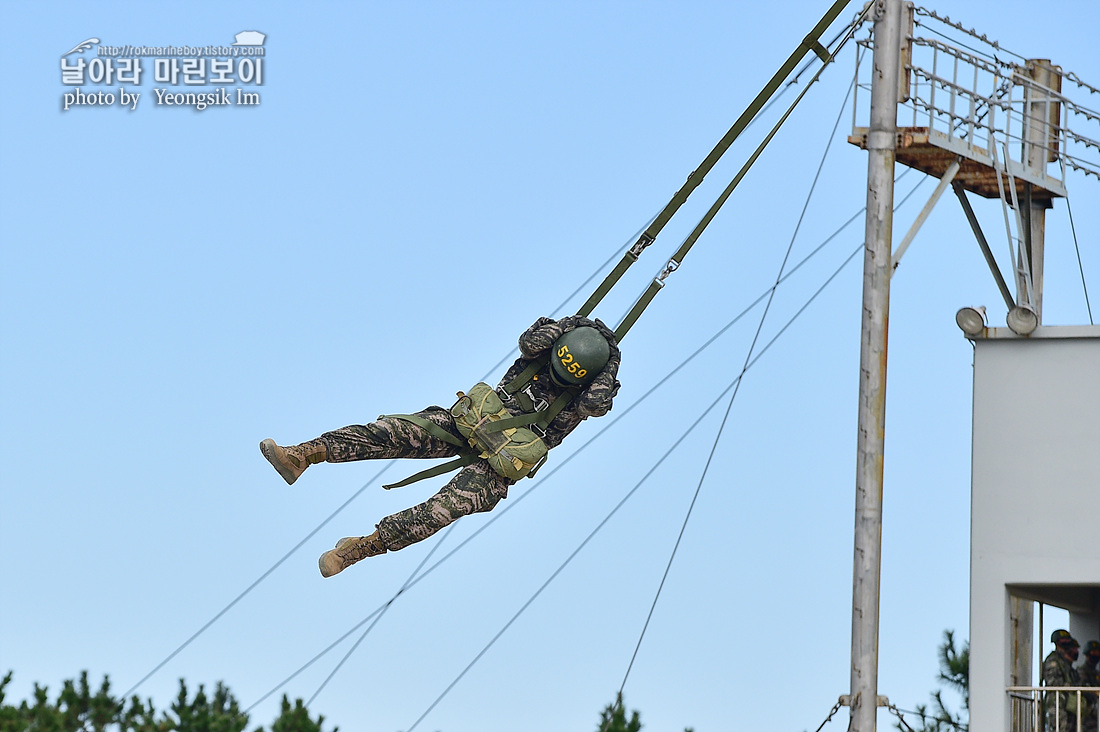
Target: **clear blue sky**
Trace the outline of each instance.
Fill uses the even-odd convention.
[[[496,512],[462,520],[451,533],[321,580],[315,558],[342,536],[368,533],[380,517],[425,499],[437,482],[385,492],[378,486],[419,466],[321,465],[288,488],[256,450],[263,437],[294,443],[343,425],[441,403],[487,375],[532,320],[553,310],[660,209],[829,6],[797,0],[769,3],[0,3],[0,61],[6,80],[0,112],[0,293],[3,475],[0,508],[0,672],[14,670],[10,701],[87,671],[128,690],[361,488],[367,489],[223,617],[136,691],[167,709],[183,676],[192,687],[224,680],[248,707],[393,596],[430,551],[433,563],[492,519],[498,520],[398,600],[309,707],[343,730],[407,730],[739,373],[763,311],[759,306],[597,440],[596,435],[774,283],[827,142],[834,142],[790,256],[799,262],[864,206],[866,154],[846,142],[852,111],[841,107],[855,66],[851,47],[815,87],[623,345],[622,391],[609,418],[588,422],[560,448],[538,480],[521,482]],[[624,692],[648,730],[815,729],[848,686],[861,271],[858,255],[747,373]],[[999,295],[957,204],[946,196],[906,255],[892,285],[879,691],[906,710],[928,700],[944,628],[968,635],[971,348],[953,322],[960,305],[988,304],[992,325],[1004,324]],[[419,725],[423,731],[591,730],[621,684],[726,407],[723,399]],[[150,58],[136,108],[63,108],[60,55],[88,37],[110,45],[227,45],[244,29],[266,33],[264,76],[257,107],[158,108]],[[934,8],[1027,57],[1046,57],[1100,86],[1095,40],[1100,8],[1095,2],[944,2]],[[761,124],[740,140],[596,315],[614,324],[737,169],[767,128]],[[1045,313],[1050,325],[1089,322],[1064,203],[1049,213]],[[863,240],[860,217],[778,290],[757,345],[758,353]],[[1100,182],[1074,173],[1068,181],[1085,273],[1100,301]],[[289,683],[280,693],[310,699],[359,633]],[[977,202],[997,254],[1006,250],[999,204]],[[927,181],[898,215],[898,240],[933,188]],[[255,707],[252,725],[271,724],[279,695]],[[858,8],[853,4],[825,36],[832,37]],[[897,186],[900,199],[919,179],[912,173]]]

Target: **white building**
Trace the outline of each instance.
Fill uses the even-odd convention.
[[[1069,631],[1082,644],[1100,638],[1100,540],[1090,552],[1082,544],[1082,524],[1100,519],[1100,326],[1083,327],[1040,327],[1029,337],[1020,337],[1005,328],[989,328],[974,338],[970,644],[970,724],[974,732],[1001,732],[1038,729],[1035,688],[1042,659],[1053,647],[1048,641],[1054,627],[1036,627],[1038,602],[1069,611]]]

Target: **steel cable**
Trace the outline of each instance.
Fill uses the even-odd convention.
[[[631,404],[613,418],[594,435],[547,472],[530,488],[496,511],[472,534],[412,581],[400,592],[384,603],[307,662],[282,682],[245,710],[248,711],[273,694],[346,639],[359,628],[374,618],[401,594],[419,583],[525,499],[637,407],[643,403],[680,371],[708,348],[768,296],[769,290],[765,290],[751,303]],[[866,210],[861,208],[789,271],[782,279],[787,280],[818,254]],[[922,179],[898,203],[899,208],[920,188],[927,179]],[[898,176],[899,181],[909,173],[908,169]],[[858,252],[858,248],[849,258]]]

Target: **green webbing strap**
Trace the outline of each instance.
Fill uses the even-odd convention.
[[[642,244],[641,238],[624,256],[612,271],[608,275],[580,309],[577,314],[585,317],[589,316],[595,307],[612,288],[631,265],[637,261],[642,250],[653,241],[649,240]]]
[[[545,431],[548,426],[576,395],[578,391],[576,388],[569,388],[556,398],[555,402],[543,413],[543,418],[538,422],[540,427]]]
[[[548,353],[534,360],[508,384],[503,387],[510,396],[516,395],[531,379],[549,360],[549,353]]]
[[[523,427],[540,421],[543,413],[537,412],[533,412],[525,414],[503,418],[499,420],[488,422],[482,426],[483,431],[491,433],[503,431],[510,428],[517,427]]]
[[[390,489],[405,486],[418,481],[447,473],[470,464],[478,460],[479,456],[477,454],[470,452],[455,459],[439,465],[419,472],[403,480],[396,483],[388,484],[381,486],[385,489]]]
[[[417,415],[409,414],[392,414],[390,415],[381,415],[379,419],[389,418],[407,421],[417,425],[425,430],[435,437],[459,448],[460,456],[450,461],[419,472],[399,482],[383,485],[384,489],[400,487],[428,478],[435,477],[472,463],[479,459],[479,455],[471,447],[469,443],[459,438],[432,422]]]
[[[823,49],[819,40],[820,36],[839,15],[850,0],[835,0],[833,5],[795,50],[696,170],[691,173],[684,184],[625,255],[620,262],[579,310],[578,315],[587,317],[621,277],[626,270],[655,239],[663,228],[702,180],[763,107],[802,58],[811,50],[821,56]]]
[[[497,432],[514,427],[526,426],[537,423],[544,432],[548,426],[576,395],[578,390],[574,388],[569,388],[557,397],[553,403],[545,410],[505,418],[485,424],[483,429],[488,432]]]
[[[664,286],[663,280],[654,279],[636,302],[632,308],[616,328],[615,333],[616,340],[620,342],[655,296]]]
[[[655,296],[664,286],[666,278],[679,267],[689,251],[773,138],[801,100],[812,86],[824,68],[823,67],[776,123],[735,176],[697,224],[655,279],[649,285],[617,327],[615,333],[616,340],[620,342]],[[801,47],[811,48],[813,44],[808,45],[812,37],[808,36]],[[824,59],[827,63],[832,57],[827,55]],[[815,52],[821,55],[821,51],[815,48]],[[815,35],[812,43],[817,43]]]

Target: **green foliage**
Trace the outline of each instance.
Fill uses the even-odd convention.
[[[963,708],[957,712],[952,712],[944,700],[942,687],[932,693],[932,710],[926,705],[918,705],[916,710],[919,717],[920,726],[914,728],[916,732],[967,732],[969,725],[969,642],[965,641],[961,648],[956,648],[953,630],[944,630],[944,641],[938,649],[940,668],[938,678],[941,683],[961,696]],[[907,732],[906,728],[899,723],[896,728]]]
[[[608,705],[601,713],[601,717],[597,732],[640,732],[642,725],[640,721],[640,713],[635,709],[631,714],[631,719],[627,721],[622,695],[618,694],[615,703]]]
[[[615,703],[608,705],[602,712],[597,732],[640,732],[642,725],[640,721],[640,713],[636,710],[632,711],[628,721],[622,696],[618,694]],[[686,728],[684,732],[693,732],[693,728]]]
[[[272,732],[322,732],[323,716],[318,716],[315,723],[311,718],[301,699],[297,699],[293,708],[290,705],[288,699],[284,694],[281,705],[281,714],[271,726]]]
[[[50,702],[48,688],[35,685],[33,703],[23,700],[17,707],[6,702],[6,692],[13,675],[10,671],[0,682],[0,732],[105,732],[109,730],[121,732],[245,732],[249,723],[249,716],[241,710],[236,699],[225,685],[219,682],[210,696],[202,684],[191,699],[185,681],[181,678],[179,694],[168,710],[158,715],[151,700],[144,702],[136,696],[131,697],[129,705],[111,696],[109,680],[106,676],[97,691],[93,692],[88,682],[87,672],[82,672],[79,681],[65,681],[54,702]],[[280,716],[271,724],[271,732],[322,732],[323,715],[314,721],[300,698],[292,706],[285,695]],[[262,726],[252,732],[265,732]]]
[[[237,701],[221,682],[217,684],[213,698],[208,698],[201,684],[192,701],[188,702],[186,682],[181,678],[179,695],[170,708],[177,718],[177,729],[198,732],[243,732],[248,724],[248,716],[240,711]]]

